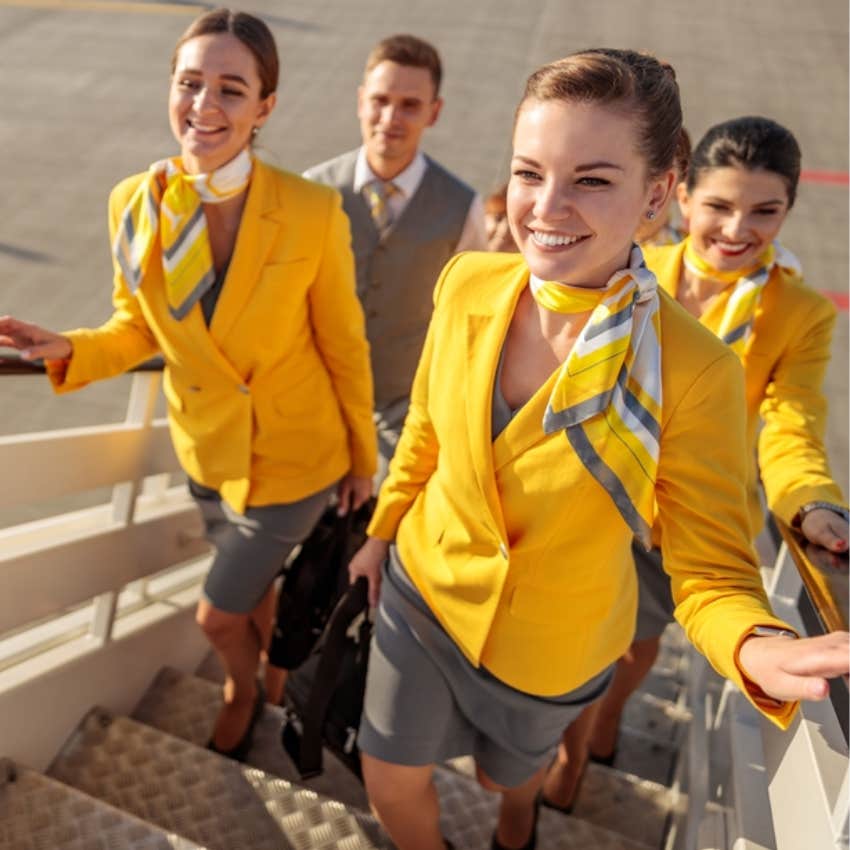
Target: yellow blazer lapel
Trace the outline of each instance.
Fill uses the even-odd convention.
[[[466,416],[469,444],[476,476],[481,491],[501,533],[504,534],[504,524],[498,492],[496,487],[493,454],[492,427],[493,394],[495,375],[500,354],[519,296],[527,282],[529,273],[523,262],[516,270],[496,281],[491,298],[481,300],[487,304],[484,310],[468,313],[466,317],[466,384],[465,388]]]
[[[262,268],[282,229],[292,218],[294,205],[289,197],[281,197],[268,166],[256,159],[254,170],[234,250],[223,288],[210,324],[209,331],[215,343],[220,347],[238,316],[250,298],[260,278]],[[287,256],[285,260],[297,258]]]

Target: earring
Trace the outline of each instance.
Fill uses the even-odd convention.
[[[259,127],[253,127],[251,131],[251,135],[252,139],[255,138],[259,131]]]
[[[646,218],[650,221],[654,220],[656,216],[656,211],[653,209],[649,209],[646,213]]]

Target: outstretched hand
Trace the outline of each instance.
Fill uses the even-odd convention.
[[[750,636],[742,643],[739,653],[739,661],[749,679],[761,688],[768,696],[785,701],[808,700],[822,700],[829,694],[827,679],[849,674],[850,670],[850,632],[834,632],[829,634],[811,638],[797,639],[783,636],[767,637]]]
[[[848,551],[848,542],[850,538],[848,522],[843,517],[831,510],[823,508],[817,508],[806,513],[800,526],[800,530],[807,540],[823,547],[833,552],[842,553]]]
[[[381,539],[369,537],[363,545],[355,554],[349,564],[349,577],[352,584],[361,576],[366,576],[368,584],[368,594],[370,607],[376,607],[379,600],[381,581],[381,570],[389,549],[389,542]]]
[[[0,321],[0,346],[4,346],[18,349],[23,360],[48,359],[68,359],[72,353],[72,344],[66,337],[35,325],[27,323],[10,316],[1,316]]]

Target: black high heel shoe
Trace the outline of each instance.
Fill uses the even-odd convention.
[[[538,820],[539,816],[541,801],[541,796],[538,794],[534,801],[533,819],[531,832],[529,837],[525,844],[518,848],[507,848],[499,842],[497,835],[497,831],[494,831],[491,842],[491,850],[535,850],[536,846]]]
[[[207,749],[236,761],[243,762],[251,749],[255,728],[263,712],[266,699],[265,690],[261,682],[257,681],[256,686],[257,691],[254,704],[247,728],[235,746],[228,750],[221,749],[215,745],[214,738],[211,737],[207,745]]]

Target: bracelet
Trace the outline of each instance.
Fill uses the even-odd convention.
[[[805,516],[812,511],[822,509],[828,510],[840,516],[846,521],[850,522],[850,511],[845,507],[824,501],[812,501],[800,507],[792,520],[791,527],[799,529]]]

